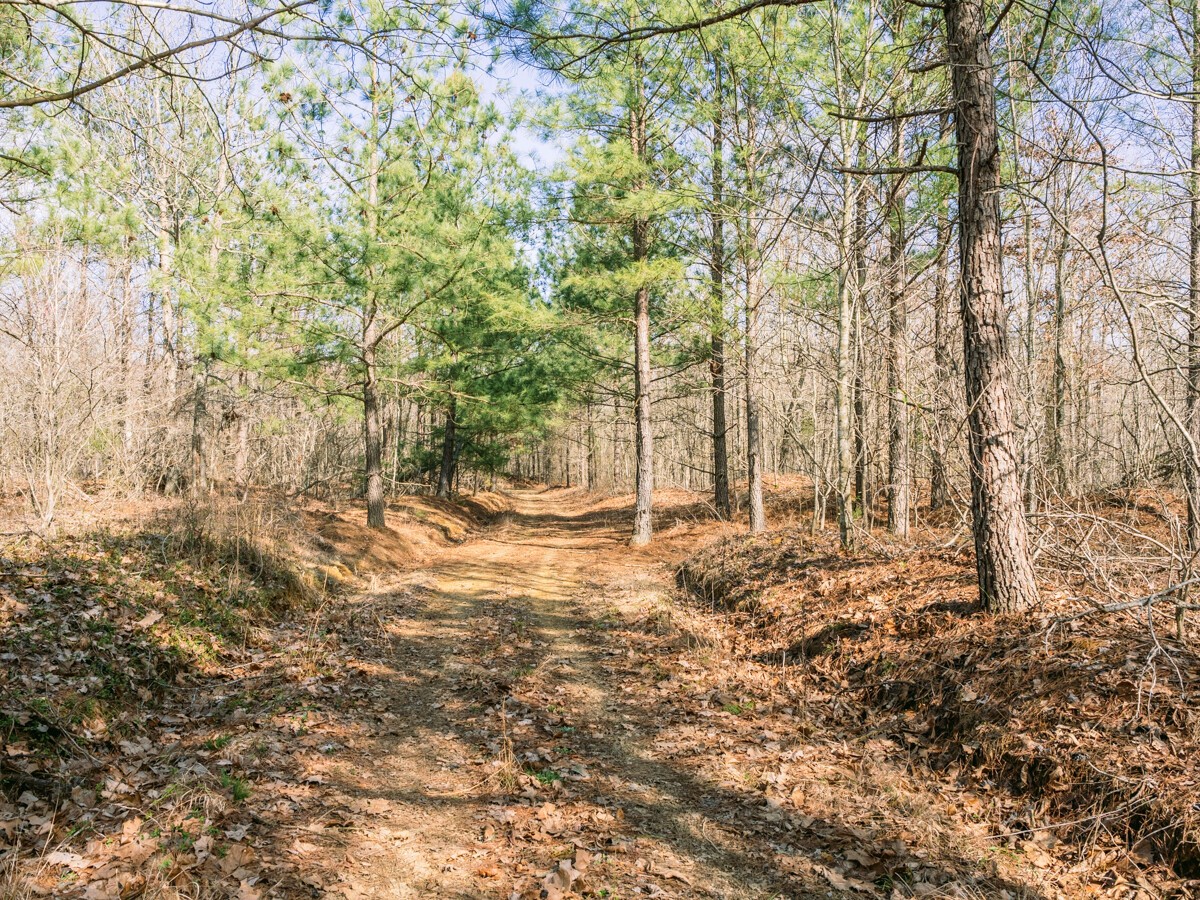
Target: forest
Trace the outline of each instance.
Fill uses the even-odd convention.
[[[1200,898],[1200,453],[1200,0],[147,0],[0,0],[0,900],[37,898],[810,898]]]

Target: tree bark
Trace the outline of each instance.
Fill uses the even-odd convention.
[[[363,385],[365,472],[365,485],[368,527],[378,529],[386,528],[384,488],[382,469],[383,444],[378,391],[378,369],[376,357],[376,345],[368,327],[368,338],[363,354],[364,374]]]
[[[244,500],[247,496],[249,484],[249,457],[250,415],[246,409],[239,409],[237,413],[236,434],[236,442],[234,462],[234,481],[238,491],[239,499]]]
[[[858,290],[852,311],[853,321],[851,351],[853,375],[852,387],[853,397],[853,441],[854,475],[853,496],[863,527],[869,530],[872,526],[873,511],[870,469],[870,449],[868,437],[869,411],[865,373],[868,365],[863,337],[863,308],[866,302],[865,290]]]
[[[597,486],[598,470],[598,444],[595,432],[592,403],[589,399],[587,406],[587,427],[586,431],[587,447],[586,471],[587,475],[587,490],[595,490]]]
[[[1020,382],[1030,405],[1020,425],[1020,464],[1025,507],[1030,512],[1035,511],[1039,499],[1036,482],[1036,465],[1039,436],[1034,422],[1033,405],[1040,390],[1037,368],[1038,346],[1037,313],[1038,309],[1037,242],[1034,235],[1034,218],[1031,197],[1023,191],[1017,198],[1023,225],[1024,322],[1022,331],[1023,363]],[[1012,148],[1016,177],[1021,180],[1035,177],[1030,170],[1020,168],[1027,157],[1029,147],[1023,137],[1031,122],[1022,115],[1020,93],[1028,91],[1031,86],[1029,78],[1016,58],[1009,60],[1007,78],[1011,91],[1009,109]],[[1007,27],[1004,32],[1006,41],[1013,39]]]
[[[638,288],[635,304],[635,392],[636,490],[635,514],[632,544],[637,545],[648,543],[652,536],[653,444],[650,385],[651,380],[650,345],[649,287]]]
[[[1188,434],[1185,443],[1184,477],[1187,508],[1186,537],[1186,560],[1180,580],[1185,581],[1193,577],[1200,550],[1200,103],[1196,102],[1195,92],[1200,89],[1200,0],[1193,0],[1192,17],[1190,130],[1189,219],[1189,277],[1187,378],[1185,408],[1185,424]],[[1182,604],[1188,601],[1193,592],[1184,590],[1177,608],[1177,632],[1182,639],[1184,611]]]
[[[379,321],[380,310],[373,283],[368,283],[362,314],[362,345],[364,424],[364,469],[368,528],[379,529],[386,528],[385,501],[383,474],[383,433],[380,410],[377,354],[382,340]],[[368,239],[373,242],[379,238],[379,164],[378,159],[380,116],[378,102],[378,75],[376,63],[372,61],[370,68],[371,97],[370,142],[368,153],[367,204],[364,212]],[[374,278],[373,269],[368,269],[372,282]]]
[[[451,396],[446,412],[441,459],[437,492],[437,496],[445,498],[450,496],[456,460],[457,424],[457,397]]]
[[[855,276],[855,290],[853,296],[853,333],[852,338],[853,380],[854,444],[854,497],[865,528],[870,529],[872,516],[872,500],[870,478],[870,455],[867,432],[868,426],[868,407],[865,375],[867,368],[863,335],[863,313],[867,298],[868,265],[866,252],[867,242],[866,232],[867,202],[866,191],[860,187],[854,204],[853,253]],[[866,139],[865,134],[858,141],[858,160],[863,161],[866,157]]]
[[[195,348],[193,362],[193,408],[191,442],[192,466],[192,477],[191,490],[194,497],[209,491],[210,483],[205,436],[208,416],[207,411],[209,374],[215,357],[212,351],[206,352],[199,345]],[[221,203],[226,187],[226,170],[223,157],[218,167],[215,202],[211,212],[211,231],[208,258],[209,276],[215,285],[220,279],[220,264],[222,225]]]
[[[206,462],[205,435],[205,428],[207,417],[207,397],[209,357],[204,356],[195,360],[193,374],[191,439],[191,479],[190,492],[193,497],[198,497],[208,491],[208,475]]]
[[[962,322],[974,541],[981,605],[990,612],[1010,612],[1024,610],[1037,601],[1037,589],[1030,555],[1017,460],[1017,443],[1009,394],[1010,376],[1007,355],[999,199],[1001,179],[995,94],[983,0],[947,0],[943,7],[953,92],[958,160],[960,232],[960,301]]]
[[[905,537],[909,534],[910,505],[909,411],[908,402],[908,328],[905,215],[906,198],[904,176],[897,176],[889,195],[888,225],[889,343],[888,366],[889,398],[889,488],[888,529],[895,535]],[[898,120],[894,126],[893,157],[897,166],[903,165],[903,126]]]
[[[176,240],[173,215],[167,200],[163,197],[160,201],[158,220],[158,261],[160,285],[159,298],[163,332],[163,344],[166,366],[166,388],[169,404],[174,407],[178,386],[177,382],[179,370],[177,322],[175,305],[171,283],[174,278],[174,265]]]
[[[1055,254],[1055,308],[1053,324],[1053,394],[1050,407],[1049,426],[1048,469],[1054,489],[1061,495],[1067,494],[1069,489],[1066,462],[1064,434],[1066,418],[1067,394],[1067,374],[1064,352],[1066,313],[1066,257],[1069,239],[1069,228],[1064,209],[1064,221],[1061,229],[1060,242]]]
[[[933,419],[931,433],[930,510],[939,510],[948,505],[950,496],[945,431],[951,412],[948,393],[941,387],[950,383],[951,373],[951,353],[949,335],[949,312],[948,308],[951,228],[948,196],[937,212],[936,239],[939,254],[933,289],[934,337],[934,362]],[[948,130],[948,122],[943,127]]]
[[[634,312],[635,324],[634,357],[635,384],[636,497],[633,533],[631,539],[632,545],[644,545],[650,541],[652,534],[653,449],[651,388],[650,307],[650,289],[648,284],[641,284],[636,291]],[[634,65],[633,96],[629,112],[629,136],[633,156],[639,163],[644,163],[646,154],[646,112],[641,61],[637,58]],[[633,260],[636,267],[641,270],[649,255],[649,222],[640,215],[635,217],[632,226]],[[639,179],[638,188],[644,187],[644,180]]]
[[[1190,559],[1189,569],[1193,567],[1200,548],[1200,104],[1193,100],[1190,104],[1189,250],[1188,355],[1186,401],[1187,426],[1191,441],[1185,460],[1185,477],[1187,500],[1187,548]],[[1200,0],[1193,3],[1192,15],[1191,80],[1193,92],[1200,89]]]
[[[745,264],[746,284],[746,327],[744,340],[745,366],[744,390],[745,394],[748,508],[749,532],[758,533],[767,529],[763,493],[763,439],[761,423],[760,379],[758,369],[760,318],[761,284],[756,257],[756,248],[748,245]],[[754,232],[748,226],[746,238],[747,242],[754,242]]]
[[[839,535],[842,548],[852,550],[856,542],[854,520],[854,482],[856,469],[855,440],[853,363],[852,354],[852,332],[854,320],[854,301],[851,284],[851,263],[853,256],[854,227],[853,190],[851,176],[845,175],[840,241],[841,261],[838,284],[838,338],[836,359],[835,405],[837,448],[837,478],[836,487]]]
[[[712,449],[714,504],[718,517],[728,520],[732,513],[730,496],[726,412],[725,339],[725,272],[726,250],[724,230],[724,118],[722,66],[719,57],[714,57],[714,108],[711,167],[711,188],[712,194],[710,268],[711,292],[711,333],[710,362],[712,393]]]
[[[133,337],[134,333],[133,312],[135,301],[134,261],[130,245],[132,239],[126,238],[125,251],[122,258],[122,289],[117,331],[118,360],[120,369],[120,424],[123,456],[122,465],[128,475],[137,477],[132,470],[132,456],[134,441],[134,409],[136,389],[133,374]]]
[[[751,216],[745,218],[740,240],[745,284],[744,383],[748,521],[751,534],[766,530],[766,520],[763,493],[763,438],[761,420],[761,380],[758,369],[762,286],[759,235]],[[744,170],[745,190],[752,202],[757,199],[757,175],[758,149],[755,132],[755,109],[751,104],[747,109],[746,126],[741,155]]]

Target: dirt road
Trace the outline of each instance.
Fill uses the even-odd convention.
[[[572,887],[604,896],[774,897],[784,889],[776,876],[745,856],[744,842],[713,816],[721,797],[659,757],[654,709],[642,697],[646,684],[625,679],[629,668],[642,662],[620,626],[634,592],[652,610],[662,576],[625,551],[622,525],[563,493],[515,494],[513,514],[500,526],[448,552],[431,568],[413,574],[386,589],[414,594],[412,612],[389,623],[394,656],[387,678],[387,719],[393,731],[345,762],[340,773],[349,792],[388,810],[375,831],[345,845],[350,891],[373,897],[496,897],[531,888],[532,897],[583,870]],[[543,878],[563,859],[578,860],[547,885]]]
[[[652,557],[626,548],[624,519],[562,491],[517,493],[508,519],[443,555],[431,567],[377,587],[370,626],[380,629],[391,645],[382,661],[361,663],[362,676],[376,694],[374,735],[335,759],[320,782],[345,794],[349,807],[364,814],[363,824],[338,832],[335,870],[321,886],[332,896],[363,897],[681,897],[980,896],[958,890],[942,861],[962,870],[960,846],[906,855],[921,834],[888,834],[870,825],[892,770],[826,747],[819,754],[795,702],[697,640],[668,598],[669,571]],[[848,791],[853,823],[828,816],[830,791]],[[937,813],[917,808],[906,813],[909,820],[934,822]],[[994,882],[1011,896],[1041,896]],[[938,893],[910,891],[917,884],[938,885]],[[912,876],[904,884],[890,873],[898,869]]]

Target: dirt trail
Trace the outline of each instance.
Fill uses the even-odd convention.
[[[260,899],[278,898],[779,898],[846,897],[1044,900],[1090,896],[1129,899],[1156,896],[1125,856],[1106,855],[1099,870],[1048,829],[1033,832],[1026,822],[1046,822],[1042,796],[1001,791],[967,752],[952,769],[939,769],[921,737],[931,710],[903,708],[879,718],[833,655],[768,651],[754,637],[762,607],[710,610],[676,596],[672,578],[681,560],[738,526],[712,522],[702,498],[682,491],[659,492],[653,546],[628,548],[629,498],[598,499],[573,490],[519,491],[487,508],[514,507],[503,520],[471,534],[480,518],[431,500],[392,511],[395,531],[375,536],[338,513],[312,517],[321,540],[361,568],[313,606],[278,616],[248,601],[229,622],[211,617],[229,607],[223,562],[169,559],[158,536],[144,531],[113,545],[87,538],[56,548],[59,560],[31,556],[27,573],[0,580],[7,658],[31,697],[57,684],[56,703],[11,709],[7,727],[24,736],[4,745],[7,795],[0,795],[0,851],[18,849],[0,859],[0,897]],[[754,538],[745,549],[754,555],[806,554],[781,531]],[[808,599],[799,592],[774,596],[807,627]],[[805,559],[822,580],[839,566],[837,554]],[[61,724],[73,721],[84,730],[77,742]],[[90,705],[102,686],[109,705]]]
[[[870,830],[804,813],[802,800],[788,804],[763,793],[762,786],[808,753],[801,727],[794,736],[773,732],[795,711],[741,706],[721,662],[674,625],[664,595],[668,574],[653,557],[626,548],[624,520],[565,491],[515,493],[513,515],[483,534],[446,552],[433,565],[378,588],[376,621],[391,642],[388,659],[361,667],[377,694],[375,734],[334,759],[321,783],[345,795],[350,808],[365,812],[362,823],[315,838],[333,855],[322,889],[350,897],[557,897],[566,886],[585,896],[754,898],[856,896],[916,896],[865,868],[859,879],[847,874],[846,854],[882,837]],[[1042,896],[995,881],[996,896]],[[925,896],[980,896],[949,890]],[[938,851],[961,864],[955,847]],[[859,849],[862,867],[878,862]]]
[[[346,862],[372,861],[349,886],[364,896],[425,897],[504,897],[526,884],[542,889],[540,876],[578,848],[598,851],[584,872],[589,890],[623,896],[642,887],[661,896],[696,895],[747,897],[780,895],[754,868],[740,872],[736,853],[720,847],[701,810],[690,808],[690,785],[657,762],[639,724],[639,703],[625,694],[608,659],[631,652],[604,639],[615,612],[597,577],[611,567],[644,577],[651,562],[628,562],[621,525],[562,492],[514,494],[515,510],[504,524],[448,552],[433,566],[388,587],[413,593],[419,600],[411,615],[391,623],[395,659],[388,692],[392,732],[342,766],[346,792],[388,801],[389,811],[365,842],[347,842]]]

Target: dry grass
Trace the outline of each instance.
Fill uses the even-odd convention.
[[[225,594],[234,597],[252,583],[264,590],[277,613],[311,607],[330,585],[316,571],[322,560],[310,545],[299,512],[268,499],[254,498],[244,503],[212,501],[187,505],[156,517],[151,527],[161,534],[164,554],[190,559],[196,565],[218,574],[225,581]]]
[[[16,854],[11,854],[0,861],[0,900],[29,900],[33,895],[29,882],[29,876],[18,864]]]

